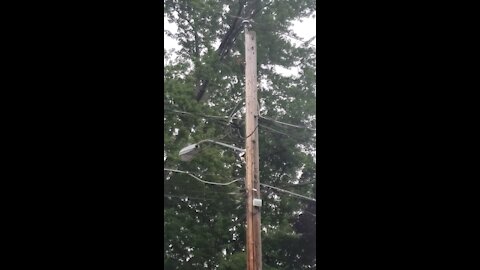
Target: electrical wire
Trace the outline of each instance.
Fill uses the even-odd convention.
[[[297,197],[302,198],[307,200],[316,202],[316,199],[304,196],[290,191],[279,188],[269,185],[262,183],[259,184],[262,186],[263,186],[280,191]]]
[[[185,114],[200,117],[202,117],[220,119],[227,121],[230,119],[241,119],[241,118],[230,116],[220,116],[210,115],[196,114],[189,112],[171,109],[164,109],[165,111],[169,111],[181,114]],[[315,128],[310,128],[305,126],[301,126],[287,123],[271,118],[260,115],[260,118],[267,120],[269,120],[280,124],[292,127],[304,129],[308,129],[313,131],[317,131],[316,130]]]
[[[192,177],[196,180],[206,184],[225,186],[243,180],[243,178],[238,179],[225,183],[212,182],[203,180],[189,172],[173,169],[165,169],[164,167],[164,171],[167,171],[179,173],[186,174]],[[196,116],[226,120],[228,124],[232,119],[236,108],[240,104],[238,104],[232,111],[229,117],[223,116],[201,115],[197,115],[183,111],[173,110],[169,110],[173,112],[195,116]],[[266,184],[260,183],[260,185],[269,188],[292,195],[293,196],[312,201],[316,202],[316,199],[305,196],[286,190]],[[292,127],[311,130],[315,131],[317,130],[309,127],[295,125],[279,121],[271,118],[265,117],[260,115],[260,119],[261,118],[275,122],[284,125]],[[185,196],[183,197],[170,194],[164,194],[165,197],[172,197],[194,199],[207,200],[209,199],[192,197]],[[251,17],[255,17],[256,13],[267,6],[271,5],[274,1],[271,1],[259,9],[252,12]],[[269,127],[263,125],[261,126],[265,128],[277,133],[290,137],[289,135],[281,132]],[[245,139],[246,139],[253,135],[257,129],[259,125],[258,123],[252,133],[248,135]],[[315,36],[308,41],[298,40],[308,44],[316,38]],[[233,40],[231,43],[235,40],[240,31],[239,30],[233,38],[229,37],[229,39]],[[245,18],[234,16],[226,13],[227,16],[245,19]],[[283,33],[278,33],[281,35],[287,35],[289,38],[298,39]],[[316,215],[312,213],[305,211],[305,212],[310,214],[316,217]],[[226,48],[225,52],[231,48]],[[303,184],[309,184],[308,182]],[[220,55],[223,56],[223,53]],[[256,24],[255,22],[252,23]]]
[[[246,137],[244,138],[246,139],[253,135],[257,129],[258,128],[258,124],[257,124],[254,130]]]
[[[303,186],[316,183],[316,180],[311,180],[313,181],[310,181],[302,183],[295,184],[291,184],[285,185],[291,187],[296,187]]]
[[[182,191],[188,191],[188,194],[193,195],[201,194],[202,195],[206,194],[211,195],[223,194],[238,195],[242,194],[242,189],[234,190],[230,192],[224,193],[227,191],[218,190],[214,190],[208,189],[208,191],[199,190],[198,188],[196,189],[194,189],[182,187]],[[166,188],[165,192],[166,191],[175,191],[175,189],[171,188]]]
[[[180,114],[185,115],[189,115],[194,117],[209,118],[213,119],[213,120],[221,122],[221,124],[225,124],[228,128],[228,132],[224,135],[220,135],[214,139],[219,140],[232,135],[232,128],[231,123],[232,119],[238,120],[236,119],[241,119],[242,118],[234,117],[233,114],[233,110],[231,115],[227,117],[228,116],[220,116],[208,115],[196,114],[189,112],[171,109],[163,109],[166,111]]]
[[[164,109],[164,111],[169,111],[181,114],[184,114],[199,117],[209,118],[220,119],[227,121],[230,118],[227,116],[219,116],[209,115],[197,114],[190,112],[183,111],[172,109]],[[231,119],[238,119],[240,118],[235,117],[231,117]]]
[[[258,124],[262,127],[272,132],[277,133],[291,138],[293,137],[289,135],[280,131],[276,130],[265,125],[260,124]]]
[[[307,129],[311,130],[316,131],[316,129],[310,128],[308,127],[295,125],[279,121],[275,119],[262,116],[260,112],[261,110],[260,102],[257,99],[257,105],[259,117],[262,118],[266,120],[268,120],[285,125],[298,128]],[[265,127],[268,129],[270,129],[275,132],[288,136],[287,134],[277,131],[271,128],[267,127],[263,125],[263,127]]]
[[[233,183],[239,181],[244,180],[244,178],[235,179],[235,180],[226,183],[222,183],[205,181],[192,174],[188,172],[179,170],[171,169],[165,169],[164,167],[164,170],[169,171],[186,174],[192,177],[201,182],[208,184],[225,186]],[[316,202],[316,199],[312,198],[302,195],[286,190],[277,187],[262,183],[260,183],[261,186],[265,186],[265,187],[277,190],[297,197]]]
[[[168,169],[164,168],[164,171],[168,171],[175,172],[179,173],[186,174],[192,177],[198,181],[202,182],[206,184],[217,185],[224,186],[229,185],[238,181],[244,180],[242,179],[244,178],[236,179],[234,180],[226,183],[212,182],[203,180],[192,174],[190,172],[173,169]]]
[[[225,125],[228,127],[228,133],[220,135],[219,135],[213,139],[215,140],[221,140],[230,135],[231,133],[231,124],[230,124],[232,119],[238,119],[232,115],[229,117],[227,117],[208,115],[195,114],[190,112],[183,111],[171,109],[165,109],[163,110],[167,111],[180,114],[193,116],[196,117],[207,118],[211,118],[215,121],[221,122],[219,123]]]
[[[294,127],[297,128],[306,129],[314,131],[316,131],[316,129],[303,126],[300,126],[287,123],[271,118],[260,115],[260,118],[267,120],[268,120],[281,124],[288,126]]]
[[[290,33],[281,32],[279,31],[280,32],[275,32],[275,34],[282,36],[301,42],[301,44],[305,46],[309,45],[312,41],[316,39],[316,35],[308,39],[305,39],[301,37],[294,36]],[[262,31],[267,31],[271,34],[271,27],[262,23],[254,22],[256,21],[249,20],[249,21],[252,25],[253,28]],[[228,17],[236,18],[244,20],[248,20],[246,18],[240,17],[235,16],[227,14]]]
[[[310,212],[305,210],[303,210],[303,213],[306,213],[311,215],[315,217],[316,217],[316,214]]]
[[[191,197],[187,195],[183,196],[179,196],[170,194],[165,194],[164,192],[164,197],[173,198],[171,197],[176,198],[184,199],[195,200],[207,200],[214,201],[214,199],[204,198],[195,197]]]
[[[242,99],[241,99],[234,108],[231,112],[230,116],[228,118],[228,123],[230,123],[230,121],[234,118],[232,118],[236,111],[236,110],[240,104],[241,104],[245,101]]]

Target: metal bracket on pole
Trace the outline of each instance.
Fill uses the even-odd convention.
[[[245,29],[249,29],[252,28],[251,21],[249,20],[243,20],[242,23],[244,25]]]

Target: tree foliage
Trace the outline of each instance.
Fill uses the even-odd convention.
[[[204,139],[213,139],[244,148],[244,32],[240,32],[224,57],[219,56],[218,47],[232,25],[242,4],[242,16],[247,12],[256,12],[252,26],[257,33],[257,53],[259,88],[259,101],[262,116],[259,123],[260,149],[260,182],[310,197],[315,199],[315,147],[316,49],[309,41],[295,42],[300,39],[290,28],[293,21],[315,14],[315,1],[285,0],[257,1],[195,0],[166,0],[164,4],[164,16],[178,27],[176,33],[166,33],[178,42],[180,48],[174,52],[164,51],[165,64],[164,71],[164,167],[190,172],[207,181],[224,183],[245,176],[245,167],[243,157],[234,151],[213,145],[204,147],[189,163],[180,161],[178,153],[181,148]],[[245,269],[245,198],[242,180],[227,186],[207,185],[186,174],[164,171],[164,269]],[[264,187],[262,191],[262,234],[264,269],[312,269],[316,268],[315,245],[316,203]],[[195,98],[195,90],[205,78],[209,81],[205,97],[198,103]],[[297,75],[288,75],[278,72],[282,69],[299,71]],[[278,121],[299,126],[295,127],[283,124]]]

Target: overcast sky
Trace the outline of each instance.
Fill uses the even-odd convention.
[[[307,40],[311,38],[316,35],[316,22],[315,24],[316,18],[311,17],[301,20],[303,21],[295,21],[291,29],[299,36]],[[170,38],[164,34],[164,49],[169,50],[175,48],[179,46],[174,39]],[[166,17],[164,17],[164,24],[165,30],[168,30],[175,34],[176,31],[176,25],[169,23]]]

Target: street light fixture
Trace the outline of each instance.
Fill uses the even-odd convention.
[[[180,159],[183,161],[189,161],[199,152],[200,148],[200,144],[207,142],[208,142],[220,145],[237,151],[244,152],[245,152],[245,149],[240,148],[227,144],[208,139],[207,140],[203,140],[195,144],[192,144],[185,147],[180,150],[179,153]]]

